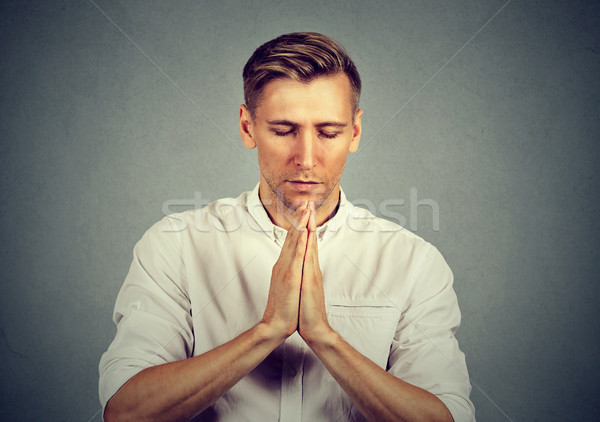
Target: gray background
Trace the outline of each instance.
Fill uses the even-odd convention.
[[[354,58],[363,79],[364,132],[360,151],[352,156],[342,183],[349,199],[370,206],[394,199],[395,217],[440,248],[452,268],[464,320],[458,336],[467,357],[479,421],[578,421],[599,419],[600,320],[594,306],[599,297],[597,161],[600,130],[600,2],[513,0],[483,27],[503,7],[505,0],[369,2],[267,2],[123,1],[75,1],[2,1],[0,8],[1,184],[0,419],[5,420],[100,421],[97,393],[97,362],[115,333],[111,318],[113,304],[130,262],[133,245],[151,224],[163,216],[166,200],[173,212],[222,197],[251,189],[258,180],[255,151],[243,150],[237,127],[237,109],[242,100],[241,68],[256,46],[281,33],[302,30],[320,31],[342,41]],[[424,199],[439,205],[439,230],[433,212]]]

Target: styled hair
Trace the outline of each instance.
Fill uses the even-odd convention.
[[[256,49],[245,65],[243,71],[244,93],[245,103],[253,119],[262,98],[263,89],[267,83],[276,79],[285,78],[305,83],[309,82],[320,76],[333,76],[344,72],[349,79],[351,85],[353,116],[358,109],[361,87],[361,80],[355,65],[343,47],[331,38],[315,32],[299,32],[282,35],[265,43]]]

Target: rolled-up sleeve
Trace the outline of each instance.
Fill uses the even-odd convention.
[[[464,353],[459,349],[458,343],[454,335],[460,324],[461,317],[456,295],[453,289],[453,275],[440,253],[433,246],[429,245],[415,269],[407,295],[406,307],[400,319],[391,349],[388,365],[389,372],[404,381],[424,389],[434,394],[446,405],[456,422],[470,422],[475,420],[473,403],[468,399],[471,389]]]
[[[136,245],[130,269],[117,298],[112,319],[118,328],[115,338],[101,358],[99,365],[99,394],[101,403],[104,409],[109,399],[132,377],[145,368],[186,358],[191,355],[193,347],[193,336],[190,301],[187,292],[187,283],[185,279],[185,271],[180,252],[180,232],[173,230],[170,217],[166,217],[150,228]]]

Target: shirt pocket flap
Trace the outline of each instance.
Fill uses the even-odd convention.
[[[329,323],[337,333],[360,353],[368,358],[384,369],[386,369],[390,350],[400,316],[401,311],[387,300],[351,300],[335,298],[327,301],[327,312]]]

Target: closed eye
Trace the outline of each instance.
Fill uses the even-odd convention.
[[[291,129],[288,131],[283,131],[273,130],[273,132],[276,136],[280,136],[283,137],[294,133],[295,131],[295,129]]]
[[[294,134],[296,132],[296,128],[291,128],[290,130],[284,131],[275,129],[271,129],[276,136],[283,137]],[[338,135],[342,132],[331,132],[319,131],[318,134],[321,137],[328,139],[334,139],[338,137]]]
[[[321,131],[321,132],[318,133],[325,138],[329,139],[333,139],[337,137],[341,132],[337,132],[331,133]]]

